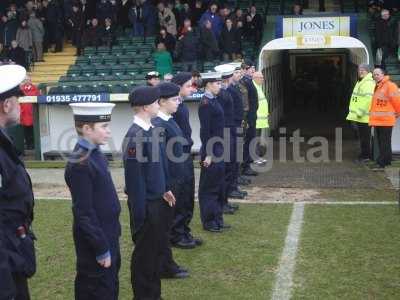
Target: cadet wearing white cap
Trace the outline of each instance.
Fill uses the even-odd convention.
[[[210,72],[201,74],[203,84],[205,88],[205,93],[200,103],[198,112],[200,121],[200,137],[202,145],[200,150],[201,160],[201,170],[198,194],[202,224],[204,229],[211,232],[221,232],[228,227],[223,220],[223,208],[225,189],[224,177],[225,173],[224,161],[220,159],[224,154],[224,148],[222,143],[215,143],[207,145],[217,138],[223,138],[225,122],[224,121],[224,111],[216,97],[220,91],[222,78],[220,72]]]
[[[65,169],[65,179],[71,193],[73,205],[73,235],[77,259],[77,272],[75,280],[75,299],[95,299],[114,300],[118,299],[119,284],[118,277],[120,266],[120,256],[119,239],[121,232],[119,217],[121,208],[115,187],[110,174],[107,161],[99,146],[106,144],[110,136],[109,122],[111,121],[111,112],[115,104],[107,103],[75,103],[70,105],[73,111],[76,130],[78,134],[78,141]]]
[[[230,94],[227,90],[229,84],[229,80],[233,75],[234,67],[227,64],[215,66],[215,71],[221,72],[222,76],[222,82],[220,91],[217,98],[223,109],[224,113],[225,129],[229,134],[228,139],[229,137],[229,152],[229,156],[226,156],[225,165],[225,193],[223,211],[226,214],[233,214],[239,206],[232,204],[228,203],[228,196],[233,196],[231,195],[235,190],[234,186],[235,182],[234,173],[235,147],[236,145],[235,140],[234,113],[233,100]],[[237,195],[233,195],[236,198],[244,198],[244,194],[237,193]]]
[[[34,243],[34,237],[31,227],[33,216],[34,199],[32,189],[31,180],[17,151],[14,144],[5,131],[6,127],[18,124],[20,116],[20,108],[17,97],[22,96],[19,86],[26,77],[26,71],[23,67],[16,65],[2,65],[0,69],[0,299],[30,299],[27,278],[33,276],[36,270]],[[14,245],[21,245],[18,252]]]

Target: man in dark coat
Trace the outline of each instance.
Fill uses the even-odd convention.
[[[34,275],[36,268],[34,242],[35,238],[31,228],[33,217],[34,198],[30,178],[13,142],[6,132],[6,127],[18,124],[20,115],[18,97],[22,95],[19,86],[26,77],[26,72],[23,67],[14,65],[2,65],[0,69],[0,109],[0,299],[8,299],[29,300],[28,278]]]
[[[11,60],[16,64],[22,66],[26,68],[27,67],[27,63],[24,49],[18,45],[18,44],[16,40],[13,40],[11,44],[11,47],[9,51],[8,52],[8,56],[10,60]]]
[[[381,18],[377,21],[375,31],[375,35],[376,45],[378,49],[382,49],[382,54],[381,67],[385,70],[386,64],[386,60],[396,43],[396,37],[395,33],[396,31],[395,20],[392,19],[388,10],[385,9],[381,11]]]
[[[205,20],[203,25],[200,30],[200,40],[202,52],[202,56],[204,60],[209,61],[211,61],[219,57],[219,51],[218,42],[212,30],[212,25],[210,21],[209,20]]]
[[[177,55],[180,60],[184,63],[184,70],[189,72],[197,69],[197,63],[199,56],[199,50],[200,46],[199,39],[196,32],[190,27],[189,31],[184,34],[180,39],[177,45]]]

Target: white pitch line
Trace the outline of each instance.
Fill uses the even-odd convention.
[[[300,234],[301,234],[304,212],[305,202],[299,202],[294,204],[283,251],[280,259],[278,272],[277,272],[275,284],[272,297],[272,300],[289,300],[291,297],[291,292],[293,284],[293,274],[295,269],[297,252],[299,244]]]

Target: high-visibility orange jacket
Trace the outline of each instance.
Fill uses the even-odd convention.
[[[389,76],[385,76],[384,79],[377,83],[375,89],[371,104],[370,110],[369,125],[372,126],[394,126],[396,121],[396,117],[400,112],[400,92],[398,86],[390,80]]]

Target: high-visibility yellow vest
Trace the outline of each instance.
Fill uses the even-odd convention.
[[[269,128],[268,115],[269,115],[268,102],[264,92],[261,85],[259,85],[253,81],[254,85],[255,86],[257,90],[258,100],[258,108],[257,113],[256,128]]]
[[[346,119],[350,121],[353,121],[361,123],[369,123],[369,112],[374,91],[376,84],[372,77],[372,73],[368,73],[365,77],[357,82],[355,86],[350,100],[349,109],[349,113]]]

